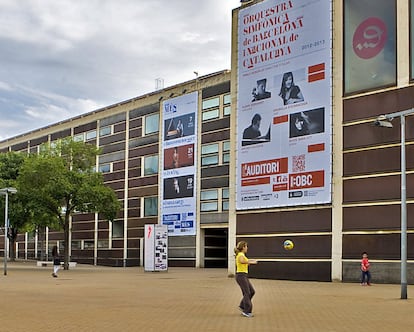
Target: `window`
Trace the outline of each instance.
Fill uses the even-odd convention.
[[[396,0],[379,0],[375,1],[375,7],[371,0],[346,0],[344,3],[344,90],[345,94],[354,93],[394,85],[396,84]]]
[[[28,240],[28,241],[32,241],[35,240],[36,232],[37,231],[33,231],[31,232],[27,232]]]
[[[213,98],[205,100],[202,101],[202,110],[205,110],[210,108],[217,107],[220,105],[220,98],[218,97],[214,97],[216,98]]]
[[[87,132],[86,134],[86,138],[87,142],[89,140],[95,139],[97,135],[96,130],[92,130],[94,131]]]
[[[227,188],[222,188],[222,210],[224,211],[228,211],[229,209],[229,189]]]
[[[159,131],[159,113],[154,113],[156,114],[153,114],[145,116],[145,135],[156,133]]]
[[[230,115],[231,113],[231,106],[225,106],[223,110],[223,115],[226,116]]]
[[[224,105],[227,105],[231,103],[231,94],[228,94],[223,96],[223,101]]]
[[[229,163],[230,161],[230,141],[224,141],[223,144],[223,158],[222,163],[225,164]]]
[[[228,211],[229,209],[229,201],[222,201],[222,210],[224,211]]]
[[[123,238],[124,234],[124,223],[121,219],[120,221],[116,221],[112,222],[112,238]]]
[[[206,144],[202,146],[201,150],[201,154],[203,155],[207,154],[216,153],[218,152],[218,144],[216,143],[212,144]]]
[[[209,190],[202,190],[200,194],[200,199],[201,203],[200,205],[200,209],[202,212],[213,211],[217,211],[218,209],[218,193],[217,189],[211,189]]]
[[[148,175],[157,174],[158,172],[158,155],[154,155],[150,156],[145,156],[144,159],[144,176]]]
[[[218,198],[218,193],[216,189],[212,190],[202,190],[200,195],[200,199],[203,201],[206,200],[217,200]]]
[[[208,144],[202,145],[201,150],[201,162],[202,166],[214,165],[218,164],[219,160],[218,161],[219,157],[218,150],[219,152],[219,147],[218,143],[213,143],[215,144]]]
[[[85,240],[84,243],[84,249],[93,249],[94,247],[94,241],[92,240]]]
[[[77,250],[81,249],[81,241],[79,240],[73,240],[75,241],[71,241],[71,249],[74,250],[79,249]]]
[[[216,211],[218,210],[218,203],[217,201],[215,202],[201,202],[201,212]]]
[[[99,172],[102,173],[106,173],[111,172],[111,164],[101,164],[103,165],[99,165]]]
[[[156,196],[152,197],[144,197],[144,217],[155,216],[159,215],[158,214],[158,197]]]
[[[207,111],[204,111],[202,114],[202,121],[207,121],[212,119],[219,118],[219,108]]]
[[[109,241],[107,240],[98,240],[97,245],[98,248],[109,248]]]
[[[78,134],[74,136],[73,135],[73,140],[76,142],[80,141],[84,141],[84,133],[80,133],[82,134]]]
[[[31,147],[30,152],[31,153],[39,153],[46,152],[48,149],[48,145],[47,143],[43,143],[40,145],[35,147]]]
[[[99,135],[101,137],[109,135],[113,134],[112,133],[112,126],[108,126],[100,128]]]

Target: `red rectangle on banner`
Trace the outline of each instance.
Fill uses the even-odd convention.
[[[308,67],[308,73],[311,74],[317,72],[324,71],[325,69],[325,63],[319,63],[321,64],[313,65]]]
[[[313,152],[324,151],[325,149],[325,144],[323,143],[319,143],[321,144],[313,144],[308,146],[308,151],[309,153]]]
[[[284,115],[282,116],[274,117],[273,120],[273,124],[278,124],[288,122],[288,115]]]
[[[290,190],[297,189],[303,189],[310,188],[323,187],[324,185],[324,171],[322,170],[320,171],[306,172],[302,173],[290,174],[289,177],[289,188]]]
[[[288,190],[288,184],[286,183],[282,183],[284,184],[274,184],[273,187],[273,192],[278,191],[284,191]]]
[[[241,185],[244,186],[260,185],[265,184],[269,184],[270,182],[270,177],[264,177],[260,178],[255,178],[242,180]]]
[[[312,74],[308,76],[308,82],[314,82],[316,81],[325,79],[325,72],[322,72],[318,73]]]

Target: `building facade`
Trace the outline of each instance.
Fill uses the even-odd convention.
[[[68,136],[96,145],[103,151],[97,160],[96,169],[104,173],[105,183],[115,190],[123,205],[121,217],[110,223],[93,214],[76,214],[71,221],[71,259],[80,263],[116,266],[139,266],[143,261],[144,224],[164,223],[164,202],[170,198],[163,189],[172,180],[165,161],[175,148],[195,144],[193,160],[195,192],[190,193],[194,201],[194,234],[169,236],[168,265],[172,266],[228,268],[229,274],[235,273],[233,249],[237,241],[246,240],[249,244],[249,256],[259,259],[259,264],[249,269],[254,278],[330,281],[335,280],[358,281],[361,252],[368,251],[375,282],[400,282],[401,195],[400,120],[394,119],[392,129],[373,126],[379,115],[414,109],[414,0],[377,0],[375,6],[368,0],[286,0],[249,1],[233,11],[232,69],[205,76],[110,106],[0,142],[0,152],[13,151],[37,153],[40,146]],[[406,164],[408,283],[414,283],[414,115],[407,114],[405,131]],[[194,141],[168,145],[168,134],[179,131],[168,127],[166,107],[170,101],[179,101],[191,94],[196,95]],[[63,245],[63,233],[45,229],[33,234],[19,234],[16,252],[19,258],[38,258],[56,243]],[[297,85],[294,103],[283,91],[283,82],[291,73]],[[312,117],[319,119],[319,124],[303,134],[302,130]],[[295,243],[294,250],[285,251],[282,244],[287,238]],[[181,117],[189,124],[189,112]],[[260,130],[254,127],[259,118]]]
[[[197,171],[199,194],[199,211],[196,235],[169,237],[169,266],[184,266],[227,267],[227,244],[230,148],[229,141],[231,105],[230,90],[230,71],[223,71],[203,77],[114,105],[1,142],[1,152],[18,151],[37,154],[42,144],[52,144],[58,139],[69,137],[95,145],[103,150],[97,159],[96,169],[103,173],[105,183],[113,189],[122,203],[121,217],[111,222],[99,219],[98,214],[75,214],[71,221],[71,241],[70,245],[71,259],[80,263],[117,266],[137,266],[143,264],[143,252],[144,224],[158,224],[159,197],[159,156],[162,152],[160,145],[160,109],[164,101],[187,93],[198,92],[199,104],[199,124],[197,128],[200,156],[200,166]],[[47,229],[39,231],[35,234],[20,234],[17,241],[17,258],[44,258],[54,244],[64,245],[62,232]],[[196,251],[202,245],[203,251]]]

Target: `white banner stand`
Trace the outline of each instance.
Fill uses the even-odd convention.
[[[166,225],[150,224],[145,224],[144,245],[144,271],[168,271],[168,229]]]

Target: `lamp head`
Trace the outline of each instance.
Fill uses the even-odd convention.
[[[15,194],[17,193],[17,189],[12,187],[6,187],[8,188],[4,188],[0,189],[0,194]]]
[[[384,115],[381,115],[377,117],[377,118],[374,122],[374,126],[381,127],[389,128],[393,128],[393,124],[391,123],[392,119],[393,118],[388,118]]]

